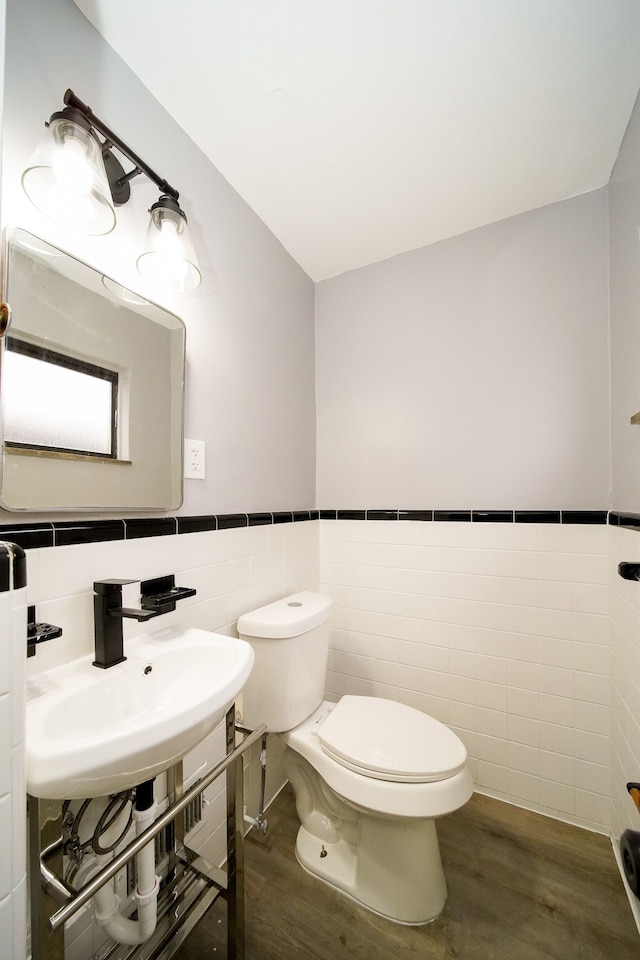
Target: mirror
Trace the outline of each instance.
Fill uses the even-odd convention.
[[[0,358],[0,385],[2,416],[2,460],[0,484],[0,506],[9,511],[38,511],[173,510],[182,504],[183,442],[182,433],[185,353],[185,326],[178,317],[139,296],[70,255],[15,226],[5,230],[3,250],[3,298],[11,309],[11,322],[2,342]]]

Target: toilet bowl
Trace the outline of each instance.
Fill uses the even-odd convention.
[[[322,699],[329,642],[330,598],[305,591],[240,617],[238,634],[253,645],[256,656],[254,670],[243,692],[243,720],[249,727],[265,721],[268,731],[279,733],[285,744],[285,772],[293,788],[300,825],[296,842],[296,857],[304,869],[376,913],[402,924],[422,924],[434,920],[443,910],[447,893],[438,845],[435,820],[461,807],[474,792],[465,747],[453,732],[437,720],[409,706],[383,698],[344,696],[336,704]]]

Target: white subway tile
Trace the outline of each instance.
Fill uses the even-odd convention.
[[[539,544],[540,550],[558,554],[570,554],[573,549],[573,542],[572,527],[558,524],[537,524],[539,535]]]
[[[508,745],[507,740],[479,733],[476,739],[476,750],[478,760],[507,767],[508,763]]]
[[[539,669],[540,690],[542,693],[552,695],[558,697],[573,698],[575,693],[575,676],[574,671],[558,667],[545,665],[541,665]]]
[[[509,713],[534,719],[538,719],[540,715],[540,694],[536,692],[526,690],[509,688],[508,693],[508,709]]]
[[[479,682],[477,688],[477,705],[491,709],[507,712],[508,708],[509,694],[509,689],[506,684]]]
[[[542,778],[546,781],[552,781],[573,787],[576,783],[575,764],[574,758],[563,754],[549,751],[544,749],[540,751],[540,773]]]
[[[539,804],[540,800],[540,778],[523,771],[513,769],[509,769],[508,778],[508,791],[511,796],[527,803]]]
[[[540,613],[540,634],[543,636],[573,640],[575,636],[575,618],[573,613],[569,611],[553,610],[545,608],[541,608]]]
[[[4,854],[0,858],[0,900],[9,895],[12,889],[13,874],[13,835],[12,812],[12,802],[9,794],[0,796],[0,844]]]
[[[476,659],[477,669],[477,676],[479,680],[497,683],[506,684],[508,677],[508,662],[505,657],[489,656],[478,654]]]
[[[593,825],[603,831],[605,831],[610,820],[611,816],[611,803],[610,798],[589,791],[576,788],[575,795],[576,800],[575,809],[576,816],[582,820]]]
[[[540,575],[540,563],[538,551],[528,551],[510,550],[507,555],[507,565],[508,575],[513,578],[528,579],[537,583]]]
[[[451,649],[449,652],[449,668],[456,677],[476,678],[477,674],[477,657],[475,653],[462,650]]]
[[[465,703],[475,705],[477,702],[477,696],[478,684],[476,680],[464,677],[451,676],[449,682],[449,695],[452,701],[454,700]]]
[[[537,748],[540,746],[540,725],[539,721],[526,717],[508,714],[508,734],[509,740],[521,745]]]
[[[540,722],[540,745],[542,749],[556,755],[562,755],[566,761],[570,759],[572,764],[575,753],[575,732],[572,724],[568,724],[554,723],[544,719]]]
[[[608,557],[601,555],[593,555],[576,553],[574,560],[574,578],[577,583],[608,585],[609,570]]]
[[[610,659],[611,655],[609,647],[603,644],[576,642],[574,646],[575,652],[575,660],[574,665],[576,670],[581,671],[608,676],[610,669]]]
[[[607,586],[595,584],[585,584],[577,583],[575,586],[575,608],[577,612],[605,615],[609,614],[609,590]]]
[[[486,790],[491,790],[493,793],[504,794],[509,794],[509,772],[505,764],[504,766],[479,759],[477,767],[477,786]]]
[[[575,588],[573,583],[558,580],[550,581],[540,581],[540,603],[543,608],[559,610],[573,611],[575,604],[574,592]]]
[[[429,696],[434,696],[443,699],[449,699],[450,689],[450,675],[446,673],[429,670],[425,670],[422,675],[423,687],[423,692]]]
[[[507,599],[510,604],[519,606],[534,607],[538,606],[540,602],[540,581],[537,579],[528,579],[511,577],[508,581],[508,590]]]
[[[478,706],[477,715],[478,732],[490,738],[499,738],[506,742],[508,734],[508,726],[509,716],[506,712],[487,708],[483,706]]]
[[[477,726],[477,708],[473,704],[452,699],[450,703],[449,712],[449,724],[457,731],[464,731],[468,734],[462,738],[470,754],[475,755],[475,749],[471,749],[468,733],[476,734]]]
[[[0,698],[0,795],[9,794],[12,787],[11,760],[13,727],[12,716],[12,696],[4,693]]]
[[[540,642],[540,663],[549,666],[564,668],[569,669],[574,669],[574,656],[576,645],[570,641],[557,638],[541,637]]]
[[[575,769],[576,785],[582,789],[605,796],[609,796],[610,788],[610,769],[608,765],[599,764],[588,761],[577,759],[575,762]]]
[[[508,655],[511,660],[521,660],[533,663],[539,663],[540,659],[540,639],[538,635],[515,633],[510,633],[508,637]]]
[[[611,750],[609,737],[576,729],[575,736],[575,741],[576,759],[587,760],[597,764],[606,765],[610,764],[611,754]]]
[[[575,703],[573,696],[566,697],[540,693],[540,713],[541,719],[549,723],[573,727],[575,716]]]
[[[540,802],[551,811],[557,811],[562,817],[575,814],[576,798],[576,793],[574,788],[565,784],[542,779],[540,783]]]
[[[510,660],[507,662],[508,674],[508,683],[510,687],[515,690],[525,690],[538,691],[540,688],[540,668],[538,664],[519,660]]]
[[[540,624],[540,611],[537,607],[517,606],[508,606],[507,611],[507,626],[510,633],[519,634],[526,634],[538,636],[541,631]]]
[[[593,704],[604,704],[608,705],[610,702],[610,682],[608,678],[600,675],[585,673],[577,671],[575,674],[575,694],[576,700],[586,701]]]
[[[508,746],[509,767],[513,770],[521,771],[536,777],[540,776],[540,752],[538,748],[511,741]]]
[[[509,608],[507,604],[479,603],[476,606],[476,623],[479,628],[489,631],[507,631],[508,613]]]

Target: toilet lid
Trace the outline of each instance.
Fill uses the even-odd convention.
[[[453,776],[463,768],[467,759],[466,749],[458,737],[445,725],[418,710],[397,702],[379,698],[359,696],[344,696],[318,728],[317,733],[324,751],[343,766],[372,778],[400,782],[424,782],[442,780]]]

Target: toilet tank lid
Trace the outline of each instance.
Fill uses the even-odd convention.
[[[329,618],[332,605],[332,598],[310,591],[303,591],[257,609],[241,616],[238,621],[238,632],[241,637],[251,637],[281,639],[298,636],[326,622]]]

